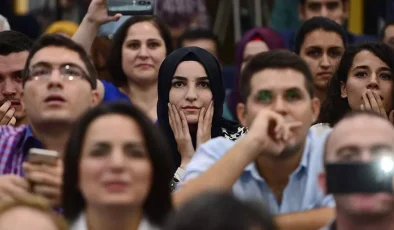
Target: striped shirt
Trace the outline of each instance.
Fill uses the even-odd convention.
[[[0,175],[9,174],[13,174],[21,176],[25,175],[23,174],[22,164],[25,160],[28,152],[30,148],[43,148],[42,144],[34,137],[31,128],[27,125],[17,127],[9,126],[0,126]]]

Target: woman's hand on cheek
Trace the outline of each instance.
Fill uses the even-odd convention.
[[[193,146],[186,117],[183,111],[178,111],[174,105],[168,103],[169,122],[175,138],[177,145],[178,151],[181,155],[181,168],[184,168],[190,160],[194,154],[195,150]]]
[[[200,110],[198,123],[197,138],[197,148],[202,144],[207,141],[211,139],[212,121],[214,112],[214,108],[213,101],[211,101],[210,106],[209,104],[208,109],[203,108]]]

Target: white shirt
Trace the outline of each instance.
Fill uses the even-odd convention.
[[[71,226],[70,230],[88,230],[86,220],[84,213],[82,213],[78,218]],[[151,223],[146,219],[142,219],[140,224],[138,228],[138,230],[159,230],[161,229]]]

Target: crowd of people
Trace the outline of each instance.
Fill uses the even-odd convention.
[[[124,230],[217,230],[221,229],[248,230],[256,229],[265,230],[394,230],[394,53],[390,36],[393,25],[388,22],[377,42],[348,33],[342,23],[346,0],[328,1],[302,0],[304,22],[293,36],[291,49],[281,33],[269,28],[255,28],[247,32],[239,43],[236,52],[236,76],[230,84],[220,60],[220,46],[214,34],[203,28],[186,30],[175,47],[168,25],[156,16],[133,16],[124,21],[111,39],[106,40],[96,37],[101,25],[121,19],[122,15],[108,16],[105,0],[92,0],[88,12],[72,37],[64,34],[48,33],[33,41],[24,34],[11,30],[0,32],[0,230],[107,230],[111,229]],[[53,162],[45,154],[33,161],[32,152],[56,152]],[[322,14],[306,12],[311,2],[319,2]]]

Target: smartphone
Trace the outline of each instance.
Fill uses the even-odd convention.
[[[118,13],[120,13],[123,15],[153,15],[155,10],[155,0],[107,0],[107,2],[108,14],[112,16]]]
[[[44,149],[32,148],[29,151],[27,161],[33,164],[38,164],[51,165],[56,165],[57,161],[59,156],[57,151],[48,150]]]
[[[394,168],[389,165],[390,161],[384,161],[382,162],[360,162],[338,163],[330,163],[325,165],[326,173],[326,184],[328,193],[337,194],[368,193],[380,193],[378,192],[390,193],[394,192]]]

